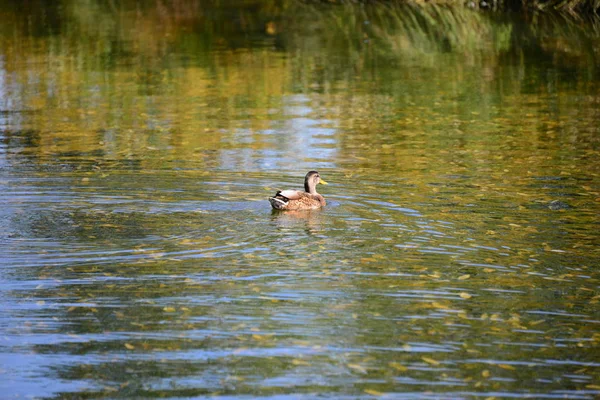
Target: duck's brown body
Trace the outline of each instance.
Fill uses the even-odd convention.
[[[269,202],[274,209],[281,210],[309,210],[321,208],[326,205],[326,201],[323,196],[316,192],[316,185],[320,183],[327,184],[324,180],[321,180],[318,172],[314,171],[311,171],[306,175],[304,185],[305,187],[305,191],[297,190],[288,190],[278,191],[275,196],[269,198]]]
[[[269,198],[272,208],[280,210],[307,210],[320,208],[326,205],[326,201],[322,195],[318,194],[314,194],[298,191],[294,191],[295,193],[292,198],[285,196],[284,194],[291,191],[280,191],[273,197]]]

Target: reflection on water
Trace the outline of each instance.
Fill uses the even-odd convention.
[[[14,1],[0,7],[0,135],[0,388],[7,398],[221,397],[334,398],[557,398],[592,399],[600,396],[598,285],[600,191],[597,24],[582,25],[557,16],[538,16],[532,21],[444,6],[361,5],[249,2],[236,7],[186,0],[168,4],[149,2],[66,2],[25,7]],[[307,212],[273,212],[266,198],[280,188],[298,187],[309,169],[318,169],[331,184],[321,190],[329,203],[325,209]]]

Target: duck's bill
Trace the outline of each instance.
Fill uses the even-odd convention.
[[[322,179],[321,178],[319,183],[327,185],[328,183]]]

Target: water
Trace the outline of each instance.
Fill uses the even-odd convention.
[[[0,103],[0,385],[4,398],[377,398],[409,399],[530,398],[592,399],[600,396],[599,229],[600,200],[598,26],[545,15],[526,22],[517,16],[434,6],[279,4],[249,2],[233,7],[184,0],[167,5],[151,3],[66,2],[25,7],[9,3],[1,6]],[[273,213],[266,198],[278,189],[300,187],[306,171],[317,168],[330,185],[319,188],[329,205],[319,212]]]

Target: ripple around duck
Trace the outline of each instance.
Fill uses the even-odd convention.
[[[390,202],[370,200],[365,200],[366,203],[376,205],[382,207],[387,210],[400,212],[407,215],[414,216],[421,216],[420,212],[416,210],[402,207]]]

